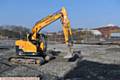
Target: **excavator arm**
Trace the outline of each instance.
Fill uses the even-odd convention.
[[[55,13],[51,15],[49,15],[36,23],[32,29],[32,40],[36,40],[37,39],[36,36],[39,31],[48,25],[59,19],[61,20],[63,30],[65,41],[66,44],[69,45],[71,44],[72,46],[71,42],[72,44],[72,33],[70,25],[70,21],[69,21],[67,13],[64,7],[62,9]]]

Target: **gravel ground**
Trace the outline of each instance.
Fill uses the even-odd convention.
[[[74,50],[81,50],[82,60],[81,58],[77,60],[74,62],[68,62],[64,59],[63,58],[64,55],[66,55],[67,50],[65,45],[63,44],[53,44],[55,45],[49,44],[48,46],[48,50],[55,50],[56,58],[57,59],[52,60],[49,62],[43,65],[26,65],[20,64],[18,65],[9,63],[7,59],[11,56],[14,56],[15,54],[15,49],[12,47],[9,49],[1,49],[0,52],[0,76],[38,76],[44,80],[54,80],[58,79],[77,80],[120,80],[120,46],[114,45],[82,45],[84,44],[78,45],[74,45]],[[7,41],[7,46],[12,46],[10,45],[14,46],[14,41],[12,42]],[[5,42],[3,44],[1,40],[0,43],[1,44],[3,45]]]

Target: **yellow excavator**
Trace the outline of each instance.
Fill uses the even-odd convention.
[[[60,20],[62,24],[63,31],[66,45],[68,45],[69,50],[67,55],[63,58],[71,58],[72,56],[72,48],[73,44],[72,37],[72,33],[70,25],[70,21],[69,21],[66,9],[63,6],[62,9],[61,9],[55,13],[54,13],[51,15],[49,15],[46,17],[37,22],[32,29],[32,32],[31,33],[27,35],[27,39],[25,40],[16,40],[16,42],[15,43],[17,56],[13,57],[11,57],[10,56],[9,61],[16,63],[26,63],[30,64],[28,63],[32,64],[30,63],[37,64],[41,64],[45,62],[43,61],[49,61],[50,59],[50,55],[49,57],[46,53],[47,47],[46,39],[46,35],[40,33],[41,29],[45,28],[48,25],[59,19],[60,19]]]

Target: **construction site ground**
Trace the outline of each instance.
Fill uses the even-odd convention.
[[[80,49],[81,53],[81,57],[75,61],[73,62],[68,62],[67,60],[63,59],[63,56],[66,55],[66,50],[67,52],[66,45],[64,44],[52,44],[54,43],[48,44],[48,51],[55,51],[53,52],[56,57],[56,58],[45,64],[40,66],[41,65],[23,64],[13,64],[9,62],[8,63],[8,58],[15,55],[14,40],[0,40],[0,77],[25,77],[36,76],[41,78],[44,80],[51,80],[66,79],[70,80],[74,79],[75,80],[120,80],[120,46],[116,45],[95,45],[79,44],[75,44],[74,46],[74,50],[79,51]]]

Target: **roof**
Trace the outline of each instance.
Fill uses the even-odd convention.
[[[102,35],[102,33],[98,30],[89,30],[93,33],[91,34],[98,35]]]

